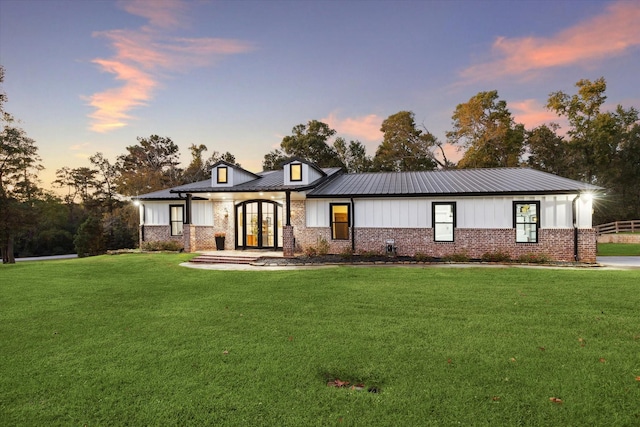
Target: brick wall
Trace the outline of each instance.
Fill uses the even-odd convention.
[[[455,229],[455,242],[433,242],[433,229],[429,228],[355,228],[355,252],[364,252],[385,253],[387,239],[394,239],[398,256],[412,256],[418,253],[434,257],[441,257],[454,254],[466,254],[469,258],[478,259],[485,253],[503,252],[509,254],[513,260],[528,254],[547,257],[552,260],[569,262],[574,261],[574,229],[539,229],[539,243],[515,243],[515,229]],[[331,240],[330,227],[295,229],[297,244],[303,249],[307,246],[316,246],[319,239],[325,239],[330,243],[330,253],[339,253],[351,248],[351,240]],[[593,264],[596,260],[596,246],[595,231],[591,229],[585,230],[581,229],[578,233],[578,241],[579,261]]]

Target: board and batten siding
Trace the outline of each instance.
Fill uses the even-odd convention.
[[[484,228],[495,229],[513,228],[513,201],[540,201],[540,228],[573,228],[572,205],[575,195],[539,195],[535,196],[518,196],[438,198],[406,198],[354,199],[354,218],[356,227],[379,228],[432,228],[432,202],[456,202],[457,214],[457,228]],[[306,204],[306,227],[329,227],[330,203],[351,203],[350,199],[307,199]],[[578,198],[577,205],[578,228],[592,228],[592,201]]]
[[[140,223],[146,225],[169,225],[170,205],[185,205],[185,200],[177,200],[170,202],[150,201],[142,203],[140,207],[141,217]],[[192,224],[202,226],[214,226],[213,203],[206,201],[192,201]]]

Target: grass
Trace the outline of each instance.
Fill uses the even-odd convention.
[[[588,269],[340,267],[327,269],[262,272],[194,270],[177,266],[190,255],[134,254],[0,266],[0,424],[5,425],[431,425],[638,425],[640,418],[640,311],[638,307],[639,272]],[[335,379],[366,385],[363,391],[326,386]]]
[[[640,256],[640,244],[630,243],[598,243],[597,248],[597,256]]]

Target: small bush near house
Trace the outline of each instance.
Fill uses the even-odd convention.
[[[345,247],[340,253],[340,258],[344,259],[345,260],[351,260],[353,257],[353,252],[350,247]]]
[[[317,245],[317,254],[321,256],[327,255],[329,251],[330,248],[329,243],[324,237],[320,237],[318,240]]]
[[[171,251],[180,252],[184,250],[184,246],[182,242],[171,240],[167,241],[163,241],[143,242],[140,248],[144,251]]]
[[[433,261],[433,257],[429,255],[419,252],[418,252],[414,255],[414,259],[418,262],[431,262]]]
[[[380,257],[384,255],[379,251],[372,250],[370,251],[363,250],[359,252],[359,255],[365,258],[371,258]]]
[[[455,253],[443,256],[441,261],[448,262],[468,262],[471,260],[466,252],[462,252],[460,253]]]
[[[508,262],[512,259],[508,253],[499,251],[494,251],[496,252],[490,252],[484,253],[481,257],[481,261],[486,262]]]
[[[313,257],[317,256],[318,252],[316,247],[314,246],[305,246],[303,250],[304,254],[308,257]]]
[[[540,254],[529,253],[519,256],[517,260],[517,261],[523,263],[532,263],[541,264],[548,263],[550,260],[549,256],[545,254]]]

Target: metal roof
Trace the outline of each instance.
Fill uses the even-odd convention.
[[[308,198],[350,197],[402,196],[512,194],[562,194],[603,190],[600,187],[527,168],[488,168],[486,169],[470,169],[406,172],[396,172],[345,174],[318,187],[307,194]]]
[[[404,196],[408,197],[419,196],[478,195],[493,194],[497,195],[536,194],[564,194],[603,190],[600,187],[536,170],[525,168],[466,169],[410,172],[391,172],[348,174],[340,174],[340,168],[321,169],[328,175],[309,185],[284,186],[284,174],[283,170],[260,172],[257,179],[230,187],[212,187],[210,179],[141,195],[135,198],[141,200],[152,200],[175,199],[186,193],[217,193],[294,191],[311,190],[306,197],[310,198]]]
[[[211,179],[183,185],[142,195],[135,199],[144,200],[178,199],[180,193],[225,193],[250,192],[299,191],[312,188],[325,180],[333,177],[341,171],[341,168],[336,167],[334,168],[325,168],[320,171],[327,175],[321,178],[314,183],[302,185],[284,185],[284,170],[266,171],[255,174],[258,178],[254,180],[237,185],[228,187],[211,187]]]

